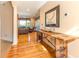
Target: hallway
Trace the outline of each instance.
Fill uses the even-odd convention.
[[[36,32],[32,32],[32,33],[25,35],[19,35],[18,38],[18,45],[17,46],[13,46],[11,47],[9,53],[8,51],[7,57],[12,58],[51,58],[52,56],[50,54],[42,44],[37,42],[36,39]]]

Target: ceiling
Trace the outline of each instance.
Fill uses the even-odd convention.
[[[19,17],[30,17],[35,16],[35,15],[41,6],[42,6],[47,2],[45,1],[15,1],[15,3],[17,7]]]

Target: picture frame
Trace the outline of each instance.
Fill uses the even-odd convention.
[[[57,6],[50,10],[45,13],[45,26],[48,27],[59,27],[60,19],[60,6],[58,4]]]

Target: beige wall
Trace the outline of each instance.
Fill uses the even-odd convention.
[[[0,6],[0,13],[1,25],[1,33],[2,31],[1,35],[2,35],[1,39],[5,40],[10,41],[12,42],[13,32],[12,34],[13,28],[13,24],[12,19],[13,21],[12,17],[13,19],[12,15],[13,17],[13,12],[12,7],[10,2],[6,2],[5,4],[1,5]]]
[[[31,17],[31,21],[33,28],[35,25],[35,18],[33,17]]]
[[[39,17],[40,15],[40,8],[35,15],[35,17]]]
[[[58,5],[60,5],[60,27],[55,29],[57,30],[55,31],[60,32],[66,32],[77,25],[78,23],[78,18],[79,20],[78,16],[79,10],[78,12],[79,8],[79,3],[71,2],[49,2],[43,6],[40,11],[40,16],[41,24],[45,25],[45,12]],[[68,16],[64,16],[65,13],[68,13]],[[67,24],[68,24],[68,25],[67,26]]]
[[[45,25],[45,12],[55,7],[55,6],[60,5],[60,27],[59,28],[55,28],[55,30],[57,32],[65,33],[69,35],[74,35],[74,36],[78,36],[79,37],[79,2],[63,2],[63,1],[62,2],[48,2],[43,7],[41,7],[41,9],[40,9],[40,22],[42,23],[40,25],[42,25],[43,24],[43,26],[41,26],[41,28],[45,27],[44,25]],[[72,55],[74,57],[76,56],[76,57],[79,57],[78,55],[79,55],[79,52],[75,53],[75,56],[73,51],[78,51],[79,50],[78,45],[79,45],[79,43],[78,44],[79,40],[73,42],[75,42],[75,44],[78,43],[77,46],[73,46],[74,45],[74,43],[71,44],[69,44],[69,47],[71,47],[72,45],[73,47],[78,47],[73,49],[72,51],[71,50],[72,48],[67,50],[69,50],[69,53],[67,54]],[[67,16],[64,16],[65,13],[68,13],[68,15]],[[76,31],[78,31],[76,32]],[[77,49],[75,50],[75,49]],[[47,27],[46,27],[47,28]],[[52,28],[51,29],[52,29]],[[53,31],[53,30],[52,30]],[[78,42],[77,42],[78,41]],[[72,53],[71,53],[72,52]]]

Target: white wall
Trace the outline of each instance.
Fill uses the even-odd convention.
[[[13,28],[12,19],[13,21],[12,16],[13,16],[12,13],[13,15],[12,11],[13,13],[12,7],[10,3],[11,2],[6,2],[5,4],[1,4],[0,7],[0,16],[1,24],[1,28],[0,28],[2,33],[0,34],[2,35],[1,38],[1,39],[12,42],[13,38],[13,34],[12,30]]]
[[[1,23],[0,24],[1,24],[1,27],[0,30],[3,30],[1,31],[2,33],[0,33],[2,35],[1,39],[13,42],[13,45],[17,44],[17,41],[18,39],[17,39],[17,33],[19,33],[17,32],[17,9],[16,6],[14,2],[5,2],[5,4],[0,5],[0,20],[1,20]],[[2,23],[2,24],[1,23]]]
[[[62,2],[55,2],[53,1],[53,2],[48,2],[43,7],[41,7],[41,9],[40,9],[40,22],[42,23],[40,25],[42,25],[43,24],[43,26],[41,26],[41,28],[45,27],[44,25],[45,25],[45,12],[55,7],[55,6],[60,5],[60,27],[55,29],[56,32],[61,32],[61,33],[65,33],[69,35],[74,35],[74,36],[78,36],[79,37],[79,2],[78,1],[76,2],[75,0],[74,2],[66,2],[64,1],[64,2],[62,1]],[[76,52],[75,55],[73,55],[74,53],[73,51],[75,51],[75,49],[72,50],[72,51],[71,50],[72,48],[71,49],[69,48],[68,50],[69,50],[69,54],[71,54],[74,57],[74,56],[79,55],[79,52]],[[76,41],[74,41],[75,43],[69,44],[69,47],[71,47],[71,46],[76,47],[76,49],[78,49],[78,50],[76,50],[77,51],[79,50],[79,48],[78,48],[78,43],[77,46],[73,46],[75,44],[79,42],[79,40]],[[66,16],[64,15],[66,12],[68,15]],[[77,56],[78,58],[79,56]],[[47,28],[47,27],[46,27]],[[52,28],[51,29],[52,29]],[[52,30],[53,31],[53,30]],[[72,34],[73,33],[73,34]],[[71,53],[72,52],[72,53]]]
[[[1,16],[0,18],[0,40],[1,38]]]
[[[14,32],[13,37],[14,37],[13,40],[13,45],[16,45],[18,41],[18,36],[17,32],[18,34],[17,27],[17,9],[16,5],[14,1],[10,2],[12,3],[13,9],[13,21],[14,19],[13,23],[13,27],[14,25],[13,30],[13,34]]]

